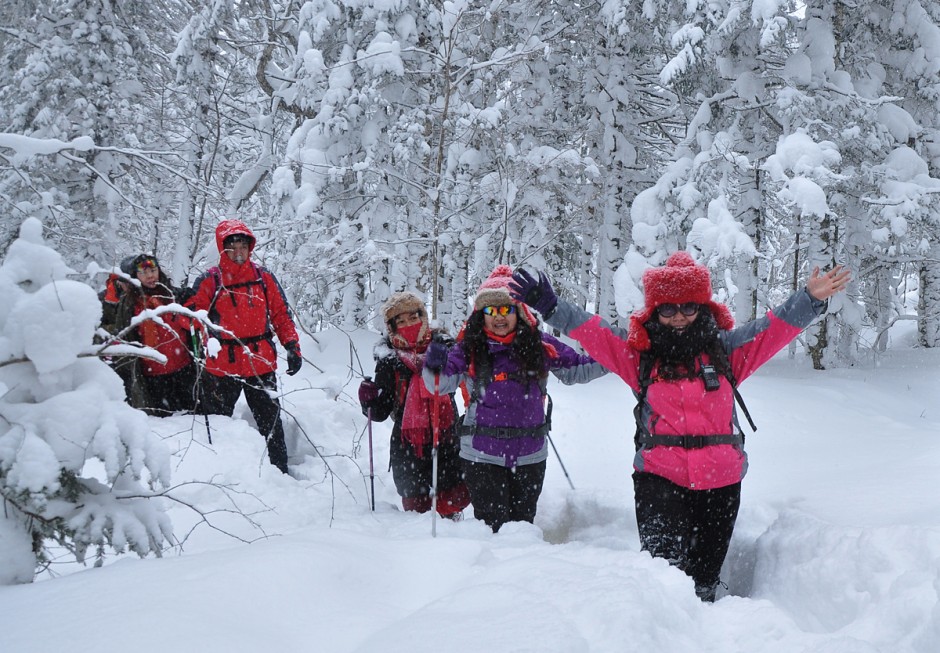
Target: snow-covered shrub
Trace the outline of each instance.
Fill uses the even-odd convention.
[[[41,222],[31,217],[21,225],[19,238],[13,242],[0,266],[0,496],[0,585],[31,581],[36,569],[47,561],[46,545],[52,541],[69,550],[82,562],[89,547],[101,554],[107,546],[117,552],[160,553],[173,532],[157,494],[167,487],[170,479],[169,454],[162,442],[149,430],[147,416],[125,404],[123,386],[118,376],[98,357],[92,340],[101,316],[101,306],[95,292],[85,284],[65,278],[71,272],[57,252],[44,245]]]

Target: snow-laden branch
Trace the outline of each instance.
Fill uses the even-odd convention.
[[[0,132],[0,148],[12,149],[16,154],[11,161],[15,164],[36,156],[44,156],[63,153],[71,150],[83,152],[88,152],[95,149],[93,138],[86,136],[81,136],[67,142],[52,138],[38,138],[11,133]]]

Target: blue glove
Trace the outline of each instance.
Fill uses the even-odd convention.
[[[300,370],[303,360],[300,351],[298,342],[292,342],[285,345],[287,356],[288,365],[287,374],[291,376],[295,375]]]
[[[442,343],[437,341],[432,341],[428,348],[425,356],[424,367],[433,372],[438,373],[443,369],[448,357],[448,347]]]
[[[525,270],[520,268],[513,273],[512,280],[509,284],[510,295],[517,301],[525,303],[540,313],[543,317],[548,318],[556,308],[557,302],[557,297],[546,274],[540,271],[537,280]]]

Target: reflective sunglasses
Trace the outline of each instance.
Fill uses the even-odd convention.
[[[500,306],[486,306],[482,309],[484,314],[490,316],[502,316],[504,317],[516,313],[516,307],[513,305],[504,305]]]
[[[142,272],[150,270],[158,269],[156,261],[152,259],[147,259],[137,264],[136,268],[138,272]]]
[[[696,314],[699,310],[699,304],[691,302],[679,304],[672,303],[662,304],[657,307],[657,311],[660,316],[667,318],[673,317],[678,312],[687,317],[690,317]]]

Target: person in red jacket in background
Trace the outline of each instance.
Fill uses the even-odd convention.
[[[115,324],[117,309],[122,298],[130,285],[127,279],[116,273],[111,273],[108,277],[105,288],[98,293],[98,297],[101,303],[102,311],[101,327],[110,333],[116,333]],[[133,277],[135,272],[131,269],[135,256],[129,256],[121,261],[121,271]]]
[[[196,310],[207,310],[209,320],[221,328],[213,333],[207,347],[200,402],[202,413],[231,416],[242,390],[260,433],[265,437],[270,462],[284,473],[288,472],[288,459],[279,403],[273,395],[277,392],[275,335],[287,351],[288,375],[296,374],[303,365],[298,336],[284,292],[274,275],[265,268],[249,261],[257,239],[242,221],[229,219],[221,222],[216,229],[216,240],[220,255],[219,265],[208,270],[196,280],[193,287],[194,293],[188,303]]]
[[[131,387],[128,393],[128,403],[153,415],[166,416],[176,412],[192,412],[195,407],[195,368],[191,352],[190,318],[179,313],[165,312],[157,319],[148,319],[139,324],[125,336],[161,353],[167,359],[163,363],[147,358],[127,358],[122,361],[130,371]],[[171,285],[155,257],[147,254],[139,254],[121,265],[138,284],[125,283],[126,288],[115,310],[115,327],[118,332],[130,326],[132,320],[143,312],[178,302],[178,292]]]

